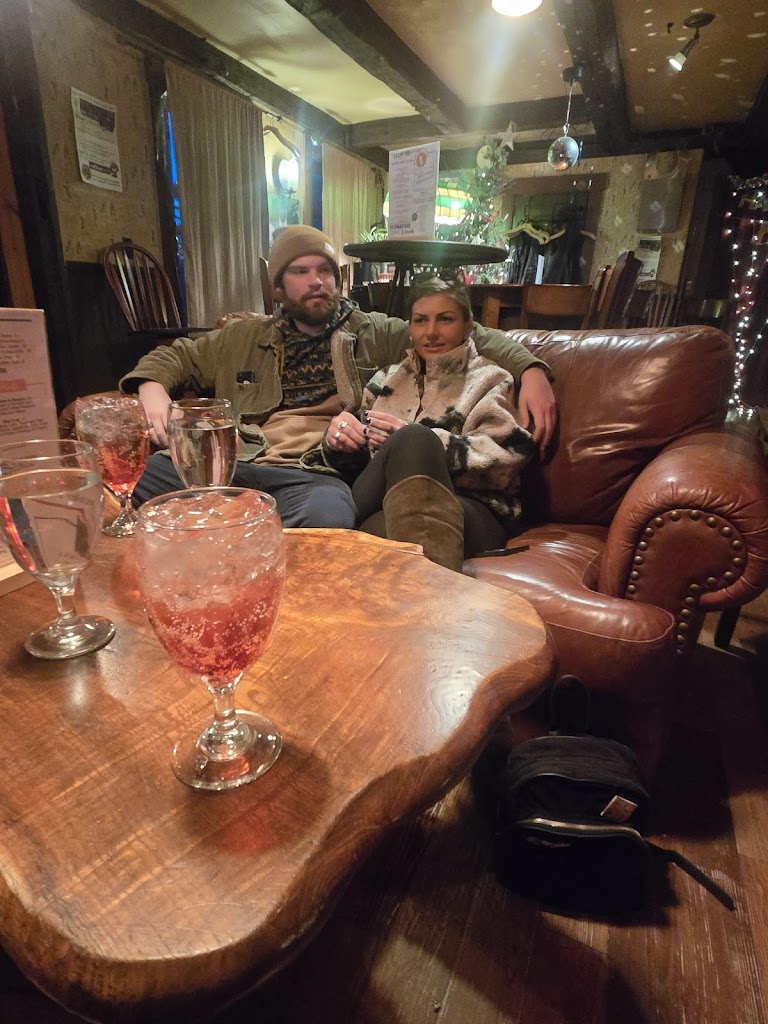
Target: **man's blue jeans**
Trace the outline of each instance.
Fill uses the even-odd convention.
[[[239,462],[231,485],[266,491],[275,498],[278,512],[284,528],[310,527],[323,528],[356,528],[357,515],[350,488],[338,478],[296,467],[282,467],[264,466],[246,462]],[[134,504],[141,504],[153,497],[186,487],[176,473],[170,457],[158,452],[151,456],[134,492]]]

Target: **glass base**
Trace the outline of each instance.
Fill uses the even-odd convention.
[[[73,624],[61,625],[58,620],[30,635],[24,645],[27,651],[35,657],[52,660],[60,660],[76,657],[99,649],[107,644],[115,634],[115,626],[109,619],[97,616],[82,616]]]
[[[137,518],[136,513],[132,506],[121,510],[113,521],[102,528],[102,532],[106,535],[113,537],[128,537],[134,535]]]
[[[243,745],[235,756],[217,754],[210,750],[207,743],[208,728],[201,734],[186,737],[178,741],[172,750],[171,761],[174,773],[179,780],[193,788],[218,791],[236,788],[249,782],[264,774],[276,761],[282,748],[282,738],[275,724],[265,717],[252,712],[237,710],[235,713],[240,724]]]

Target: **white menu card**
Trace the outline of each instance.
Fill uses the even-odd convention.
[[[36,309],[0,308],[0,443],[58,437],[58,428],[43,311]],[[0,595],[32,582],[32,577],[21,569],[12,558],[5,545],[0,543]]]
[[[391,151],[389,155],[389,207],[388,238],[433,239],[435,230],[435,205],[438,183],[440,143],[436,142],[404,149]]]

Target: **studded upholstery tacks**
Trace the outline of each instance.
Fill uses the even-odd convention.
[[[654,538],[665,525],[683,523],[686,517],[695,523],[703,522],[709,530],[717,530],[727,545],[725,564],[729,566],[719,576],[709,575],[690,583],[675,618],[677,653],[683,653],[690,641],[691,627],[699,607],[701,593],[730,585],[742,574],[745,560],[738,552],[744,552],[744,542],[735,535],[735,529],[718,516],[709,515],[704,518],[703,511],[696,509],[673,509],[661,515],[654,516],[649,525],[642,530],[642,539],[637,544],[637,551],[632,560],[633,567],[630,573],[624,596],[630,600],[642,600],[642,569]],[[699,635],[696,629],[694,637]]]

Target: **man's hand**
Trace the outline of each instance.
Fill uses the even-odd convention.
[[[152,442],[162,447],[166,447],[168,443],[167,428],[169,406],[172,400],[163,385],[153,381],[145,381],[138,387],[138,396],[144,408],[150,427],[149,435]]]
[[[545,456],[546,450],[553,436],[557,420],[557,407],[555,397],[545,372],[539,367],[530,367],[522,373],[519,395],[519,410],[522,427],[532,431],[533,440],[539,447],[541,458]]]
[[[367,439],[371,450],[378,450],[388,439],[392,434],[406,425],[406,421],[388,413],[372,410],[366,414],[368,422]]]
[[[334,451],[354,453],[367,444],[366,429],[360,421],[351,413],[343,412],[332,419],[326,434],[326,444]]]

